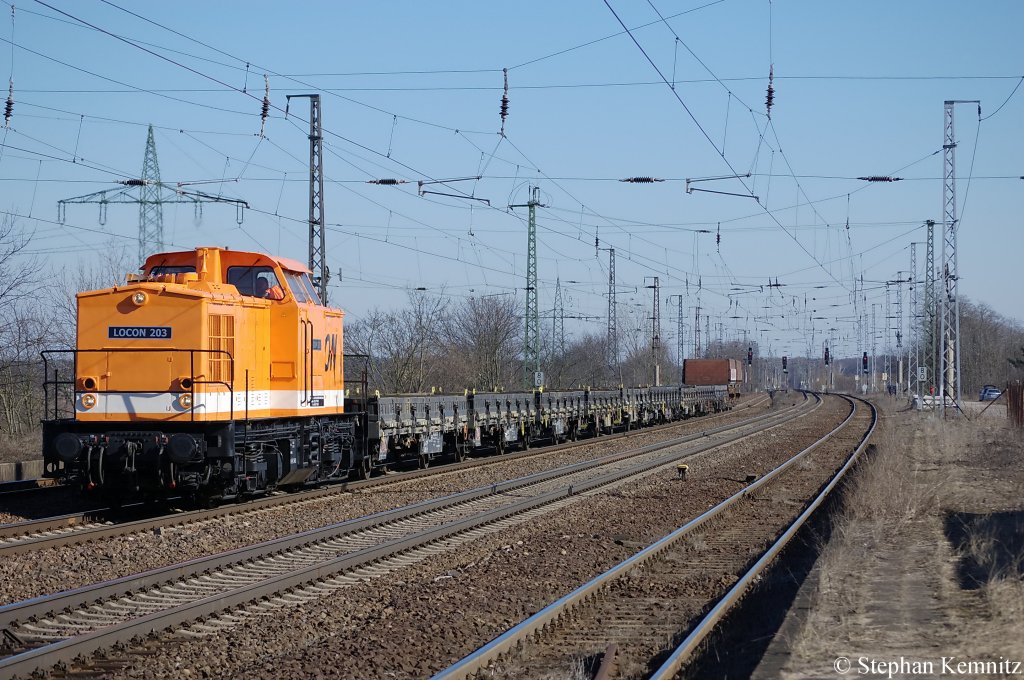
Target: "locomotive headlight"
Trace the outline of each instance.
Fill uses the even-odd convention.
[[[146,303],[147,299],[146,293],[142,291],[138,291],[133,294],[131,298],[133,303],[137,306],[141,306]]]
[[[182,393],[178,398],[178,402],[181,407],[185,409],[190,409],[193,404],[193,400],[192,395],[187,393]]]
[[[97,397],[93,394],[87,393],[82,395],[81,400],[82,407],[86,409],[90,409],[95,406],[97,402]]]

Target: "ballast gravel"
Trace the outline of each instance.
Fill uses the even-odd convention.
[[[161,679],[175,677],[243,677],[420,678],[432,675],[543,607],[739,490],[749,474],[762,475],[845,418],[846,407],[831,399],[815,413],[789,425],[728,446],[713,456],[704,456],[690,465],[688,479],[680,481],[671,467],[586,497],[557,511],[467,544],[458,551],[439,554],[376,579],[335,590],[330,596],[263,616],[246,618],[244,623],[200,639],[186,640],[172,634],[160,635],[143,658],[112,650],[105,656],[127,663],[114,677]]]
[[[440,474],[321,498],[141,533],[105,539],[80,545],[60,546],[12,556],[0,563],[0,605],[129,575],[289,535],[530,474],[592,459],[618,451],[637,448],[677,436],[750,418],[769,409],[769,403],[765,402],[750,408],[736,409],[711,419],[702,418],[684,421],[673,427],[655,431],[638,431],[625,439],[595,440],[577,448],[450,472],[438,468]],[[773,409],[783,404],[777,399]]]

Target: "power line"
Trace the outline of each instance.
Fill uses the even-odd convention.
[[[511,70],[530,65],[565,54],[626,34],[631,30],[639,30],[659,23],[657,20],[628,29],[623,25],[624,31],[611,34],[567,48],[518,64],[509,68]],[[668,18],[674,18],[719,4],[726,0],[714,0],[714,1],[669,16]]]
[[[0,36],[0,42],[12,44],[19,49],[39,57],[69,68],[103,80],[117,84],[135,91],[144,92],[165,99],[206,109],[239,115],[257,115],[253,113],[219,107],[161,93],[157,91],[123,82],[74,65],[24,46],[16,44]]]
[[[997,114],[1013,97],[1024,81],[1024,76],[1021,76],[1014,88],[1004,101],[990,114],[979,119],[979,122],[986,120]]]

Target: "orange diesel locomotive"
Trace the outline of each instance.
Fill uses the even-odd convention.
[[[88,490],[100,485],[114,495],[200,492],[222,499],[276,484],[300,484],[342,476],[359,461],[350,460],[356,423],[344,415],[342,311],[323,306],[310,279],[310,269],[297,261],[262,254],[209,247],[149,256],[140,275],[129,275],[126,285],[78,294],[77,349],[45,351],[48,420],[44,422],[44,455],[48,473],[77,478]],[[65,404],[73,400],[73,415],[61,412],[61,396]]]

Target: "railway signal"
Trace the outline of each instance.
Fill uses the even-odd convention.
[[[747,358],[747,362],[748,366],[751,366],[753,357],[752,347],[748,347]]]
[[[862,371],[864,375],[868,375],[868,353],[864,351],[862,358]]]
[[[784,355],[782,358],[782,365],[783,373],[789,374],[788,373],[788,357]]]

